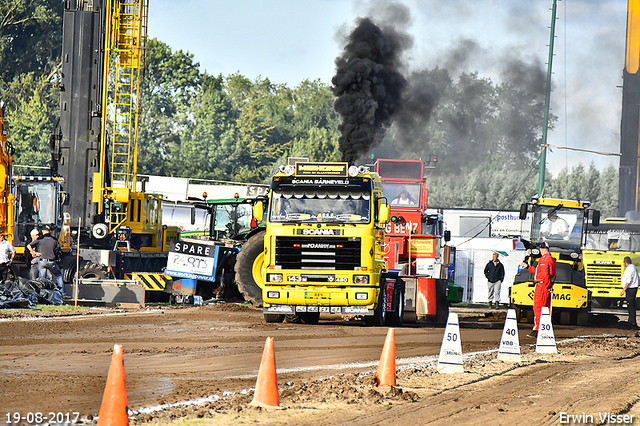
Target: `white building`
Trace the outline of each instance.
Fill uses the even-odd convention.
[[[488,287],[484,272],[485,265],[492,259],[492,255],[495,251],[504,252],[498,256],[505,269],[505,278],[502,284],[500,302],[504,304],[509,303],[509,287],[513,284],[515,276],[518,271],[518,264],[524,260],[526,251],[519,238],[529,239],[530,230],[530,214],[525,221],[519,220],[519,211],[507,211],[468,209],[440,209],[439,212],[443,215],[447,230],[451,231],[452,239],[448,244],[456,248],[454,282],[464,288],[463,301],[469,303],[488,303]]]

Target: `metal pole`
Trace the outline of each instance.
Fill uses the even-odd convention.
[[[551,85],[552,67],[553,53],[554,49],[555,31],[556,12],[557,6],[557,0],[553,0],[551,25],[549,49],[548,64],[545,92],[544,119],[543,119],[542,138],[540,160],[540,165],[538,189],[538,197],[541,197],[544,189],[544,182],[546,170],[546,161],[547,139],[549,121],[550,99]]]
[[[77,307],[78,300],[79,286],[79,275],[80,271],[79,266],[80,238],[81,222],[82,218],[80,216],[78,224],[77,245],[76,267],[75,286],[74,297],[75,301],[74,303],[74,307]]]

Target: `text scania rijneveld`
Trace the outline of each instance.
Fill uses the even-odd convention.
[[[570,414],[562,411],[559,418],[560,424],[633,424],[635,415],[625,414],[600,413],[593,415],[584,413],[576,415],[577,414]]]

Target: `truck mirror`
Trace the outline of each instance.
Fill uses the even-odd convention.
[[[60,204],[63,205],[69,205],[69,200],[68,193],[66,192],[60,192],[59,194],[60,200]]]
[[[263,220],[264,214],[264,206],[262,201],[258,201],[254,204],[253,209],[253,215],[257,222],[261,222]]]
[[[526,220],[527,215],[528,211],[528,204],[524,203],[520,205],[519,219],[522,220]]]
[[[195,206],[192,206],[190,210],[190,221],[191,225],[195,225],[196,219],[196,217]]]
[[[600,222],[600,211],[598,210],[593,210],[592,215],[592,222],[591,220],[592,226],[599,226]]]
[[[386,203],[381,203],[380,206],[378,216],[378,222],[385,224],[389,222],[390,220],[390,205]]]
[[[445,242],[447,242],[451,240],[451,232],[450,230],[446,230],[445,232],[444,230],[444,238]]]

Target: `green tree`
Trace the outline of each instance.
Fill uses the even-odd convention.
[[[178,156],[181,167],[181,176],[194,178],[209,179],[230,180],[225,165],[231,153],[231,149],[226,149],[223,140],[230,141],[233,137],[237,112],[233,109],[232,104],[224,89],[224,80],[223,76],[214,77],[204,74],[202,80],[202,87],[192,105],[192,112],[194,124],[187,130],[182,142]]]
[[[11,101],[7,107],[5,120],[8,130],[8,139],[15,149],[15,164],[22,165],[48,167],[50,162],[49,136],[54,128],[58,111],[59,99],[58,92],[49,90],[48,77],[38,77],[33,73],[27,73],[19,76],[9,84],[6,92],[12,94]],[[15,172],[20,173],[20,169]]]
[[[594,204],[593,203],[594,208],[599,209],[603,218],[610,217],[614,217],[618,215],[619,174],[617,168],[611,165],[605,169],[600,174],[599,185],[599,197],[593,200]]]
[[[9,82],[21,74],[32,72],[39,74],[49,73],[58,66],[62,43],[62,19],[63,7],[62,2],[54,0],[0,0],[0,65],[0,75],[4,82]]]
[[[182,175],[182,165],[178,160],[184,134],[194,123],[192,115],[192,101],[201,90],[202,75],[199,70],[199,64],[193,60],[193,54],[180,50],[174,53],[168,45],[154,38],[148,40],[145,73],[141,88],[141,98],[139,132],[138,169],[139,174]]]

